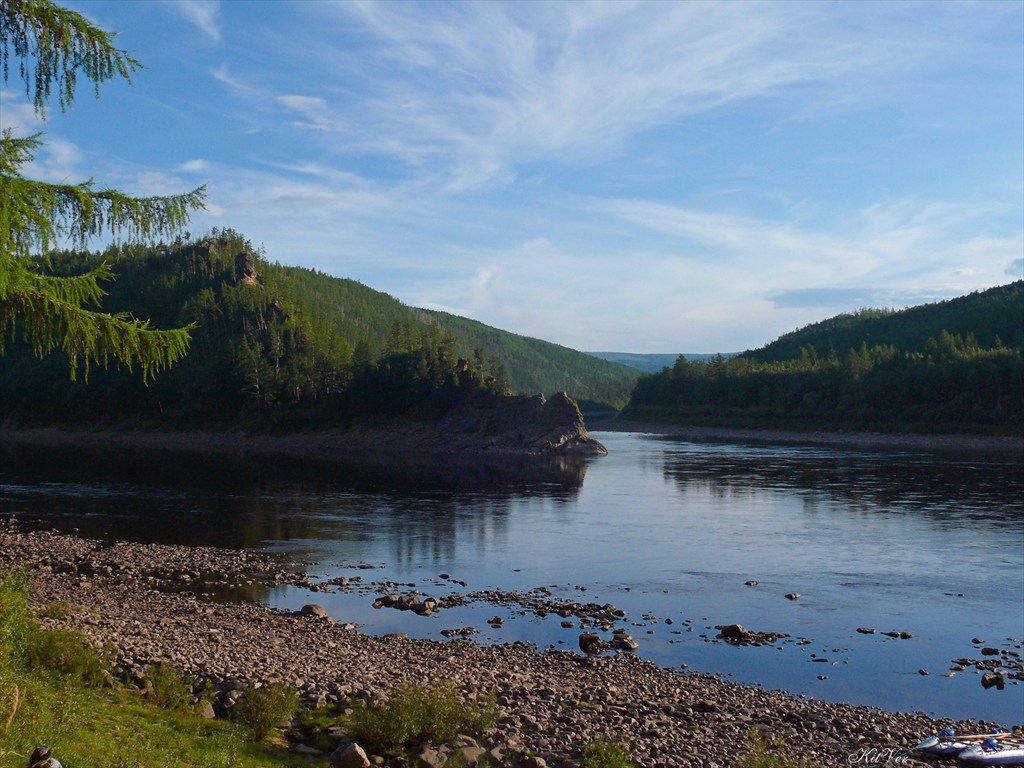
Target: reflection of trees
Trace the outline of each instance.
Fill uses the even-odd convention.
[[[19,507],[10,511],[38,516],[50,524],[78,529],[83,536],[145,542],[256,548],[269,541],[391,541],[397,562],[428,560],[442,562],[454,559],[456,543],[479,548],[506,537],[510,501],[537,496],[559,503],[574,499],[584,480],[586,462],[564,458],[503,457],[499,460],[462,460],[436,456],[370,457],[362,463],[321,460],[313,462],[263,457],[212,457],[175,452],[99,456],[91,451],[21,449],[0,453],[0,483],[18,487]]]
[[[700,492],[718,499],[743,499],[774,492],[802,495],[804,512],[815,513],[822,503],[839,501],[850,510],[866,514],[914,513],[927,515],[939,523],[975,520],[1018,529],[1024,512],[1024,476],[1015,462],[971,458],[960,461],[946,457],[877,453],[854,453],[785,448],[770,449],[688,444],[683,450],[664,455],[663,473],[685,492]]]

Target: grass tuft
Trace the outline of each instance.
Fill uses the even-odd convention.
[[[438,683],[428,686],[395,688],[386,704],[356,709],[350,717],[349,729],[353,736],[376,751],[381,752],[397,748],[406,748],[429,742],[437,743],[449,741],[460,733],[480,735],[491,727],[497,718],[495,695],[481,703],[466,705],[461,702],[453,683]]]
[[[151,666],[147,675],[151,688],[150,701],[158,707],[170,710],[183,711],[187,709],[192,697],[192,688],[188,677],[184,672],[169,664],[162,663]]]
[[[770,739],[758,731],[751,731],[748,735],[748,740],[751,745],[751,749],[737,768],[820,768],[816,762],[798,762],[787,754],[785,742],[782,738],[777,736]]]
[[[281,722],[289,719],[295,714],[299,704],[298,695],[293,688],[282,683],[277,683],[259,688],[248,688],[233,709],[233,716],[250,730],[257,742],[261,741],[273,731]]]
[[[582,768],[636,768],[631,759],[631,755],[626,747],[602,736],[597,739],[585,745],[583,751]]]

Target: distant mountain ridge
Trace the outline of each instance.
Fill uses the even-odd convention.
[[[670,367],[674,364],[681,354],[687,361],[706,362],[715,358],[719,353],[638,353],[616,352],[587,352],[586,354],[608,361],[619,363],[648,373],[661,371],[664,367]],[[722,357],[727,359],[737,353],[722,353]]]

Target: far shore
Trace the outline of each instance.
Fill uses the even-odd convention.
[[[231,429],[200,431],[181,431],[115,428],[3,427],[0,431],[0,449],[21,445],[48,448],[180,451],[211,456],[284,456],[296,459],[357,459],[368,464],[387,464],[397,459],[412,461],[442,454],[448,459],[470,462],[513,456],[572,456],[574,452],[538,454],[489,448],[473,449],[463,441],[448,445],[442,437],[428,440],[415,429],[405,436],[398,428],[311,431],[274,434]],[[586,427],[591,432],[631,432],[680,438],[692,441],[821,446],[862,449],[903,450],[949,453],[977,453],[1024,460],[1024,437],[969,434],[924,434],[830,431],[803,432],[787,430],[716,427],[619,420],[596,421]]]
[[[928,434],[827,431],[802,432],[789,430],[713,427],[617,420],[596,422],[588,427],[592,432],[634,432],[677,437],[698,441],[729,441],[768,444],[781,444],[900,450],[917,450],[935,452],[971,452],[995,454],[1024,459],[1024,437],[968,434]]]

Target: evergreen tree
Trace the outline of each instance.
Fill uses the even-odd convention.
[[[32,254],[44,254],[63,238],[83,248],[89,238],[107,235],[119,239],[150,241],[179,232],[186,223],[190,212],[203,206],[205,187],[177,196],[138,198],[113,189],[97,189],[92,179],[78,184],[50,184],[25,178],[21,172],[42,144],[39,133],[20,138],[7,129],[0,139],[0,355],[7,337],[20,334],[40,357],[59,347],[69,356],[72,379],[82,363],[87,375],[90,361],[107,365],[111,360],[130,369],[137,363],[146,379],[179,359],[188,349],[191,326],[160,331],[126,313],[109,314],[85,307],[98,304],[105,293],[99,283],[114,278],[107,261],[80,276],[60,277],[44,274],[45,262]],[[79,73],[94,83],[98,97],[100,84],[119,76],[129,82],[139,63],[114,45],[114,35],[99,28],[79,14],[56,5],[49,0],[0,0],[0,64],[7,84],[11,54],[19,61],[19,72],[38,115],[45,120],[45,109],[55,87],[61,111],[71,108]]]

